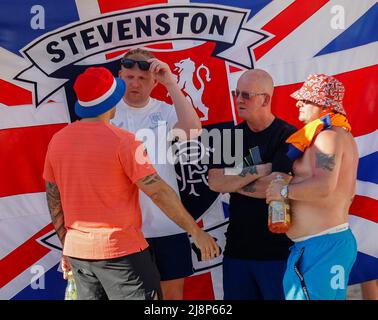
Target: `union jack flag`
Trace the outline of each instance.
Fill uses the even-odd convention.
[[[0,273],[0,299],[63,299],[65,284],[59,271],[60,246],[53,229],[47,207],[42,171],[47,146],[53,134],[74,120],[72,84],[75,75],[88,65],[103,64],[116,72],[116,59],[131,46],[147,46],[161,59],[168,62],[180,81],[187,61],[198,71],[192,77],[194,92],[181,86],[201,117],[208,111],[208,118],[202,121],[204,127],[229,127],[240,121],[236,113],[230,91],[235,88],[237,80],[245,68],[259,68],[267,70],[274,77],[275,85],[273,111],[277,116],[299,127],[294,100],[288,95],[298,89],[309,73],[324,73],[336,76],[346,87],[344,105],[356,139],[360,156],[356,196],[350,210],[350,224],[358,243],[358,255],[349,283],[357,283],[378,278],[378,165],[378,112],[377,99],[378,69],[378,5],[375,0],[312,0],[199,0],[195,1],[143,0],[69,0],[62,2],[39,0],[37,6],[31,1],[18,2],[2,0],[0,11]],[[198,212],[199,224],[212,233],[222,247],[228,218],[227,197],[208,191],[204,167],[182,167],[177,170],[182,199],[191,212]],[[221,257],[210,263],[199,262],[193,250],[196,274],[186,280],[185,297],[191,299],[222,299]],[[169,101],[169,97],[162,87],[157,87],[153,96]],[[118,34],[109,28],[118,28]]]

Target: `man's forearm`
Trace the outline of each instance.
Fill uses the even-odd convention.
[[[175,223],[189,233],[192,237],[194,243],[201,251],[201,256],[206,260],[212,257],[215,257],[219,255],[219,249],[214,240],[211,236],[203,231],[196,223],[192,216],[187,211],[182,204],[179,198],[173,189],[165,182],[161,179],[157,173],[153,173],[137,181],[136,184],[146,195],[150,197],[153,202]]]
[[[177,115],[178,121],[175,127],[182,130],[186,133],[187,139],[192,139],[199,135],[201,127],[201,123],[198,116],[196,112],[191,104],[181,91],[176,83],[167,88],[167,89],[172,99]],[[194,135],[189,137],[191,130]]]
[[[50,213],[51,219],[59,239],[64,246],[65,235],[67,230],[64,225],[64,218],[62,206],[61,202],[60,193],[56,184],[50,182],[46,182],[46,188],[47,202]]]
[[[231,192],[236,192],[245,186],[270,173],[265,171],[261,169],[263,165],[254,166],[243,168],[239,174],[228,174],[228,169],[212,169],[209,173],[209,186],[211,190],[224,193]]]
[[[173,221],[183,229],[192,235],[196,233],[199,229],[194,219],[185,208],[182,204],[179,198],[175,192],[170,186],[166,184],[163,189],[162,188],[156,193],[151,196],[152,201]]]
[[[237,191],[239,193],[249,197],[261,199],[265,199],[266,195],[266,190],[267,186],[266,184],[261,182],[260,180],[261,178],[248,184]]]
[[[268,176],[265,176],[260,178],[255,181],[250,183],[238,190],[238,192],[246,196],[253,197],[251,198],[265,199],[266,197],[266,191],[269,185],[278,175],[283,176],[286,181],[289,181],[292,177],[289,175],[285,173],[274,172]]]
[[[334,187],[331,182],[326,179],[319,177],[312,177],[308,179],[297,183],[290,183],[288,186],[288,198],[292,200],[305,201],[317,199],[321,199],[330,194],[334,189]]]

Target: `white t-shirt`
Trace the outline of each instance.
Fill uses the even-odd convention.
[[[179,197],[178,187],[174,165],[165,161],[168,149],[171,145],[171,142],[167,142],[167,134],[174,126],[178,121],[176,112],[174,107],[162,101],[151,98],[149,102],[145,107],[137,108],[129,106],[123,99],[117,104],[115,117],[110,121],[117,127],[122,128],[135,134],[138,139],[143,141],[142,137],[149,137],[143,142],[149,157],[160,177],[175,190]],[[165,213],[160,210],[145,193],[140,192],[140,205],[142,213],[142,229],[143,233],[146,238],[158,237],[172,235],[185,232],[185,231],[168,218]]]

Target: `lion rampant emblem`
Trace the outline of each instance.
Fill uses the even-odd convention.
[[[206,71],[205,78],[208,83],[211,79],[210,78],[210,72],[208,68],[202,64],[196,69],[195,63],[189,58],[176,62],[174,71],[178,71],[178,84],[180,88],[187,94],[186,98],[190,101],[194,107],[198,109],[204,115],[199,120],[204,121],[208,119],[208,112],[209,108],[203,103],[202,98],[203,93],[205,86],[205,84],[200,74],[200,70],[203,69]],[[195,71],[196,73],[196,77],[200,84],[199,90],[194,84],[193,80]]]

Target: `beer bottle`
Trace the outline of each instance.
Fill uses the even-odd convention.
[[[286,233],[289,229],[291,223],[291,219],[290,208],[288,199],[283,199],[281,200],[274,200],[269,203],[268,214],[268,227],[271,232],[276,233]],[[275,179],[275,181],[284,181],[283,177],[279,174]]]
[[[76,286],[72,271],[69,271],[67,274],[67,286],[65,292],[65,300],[77,300],[77,293]]]

